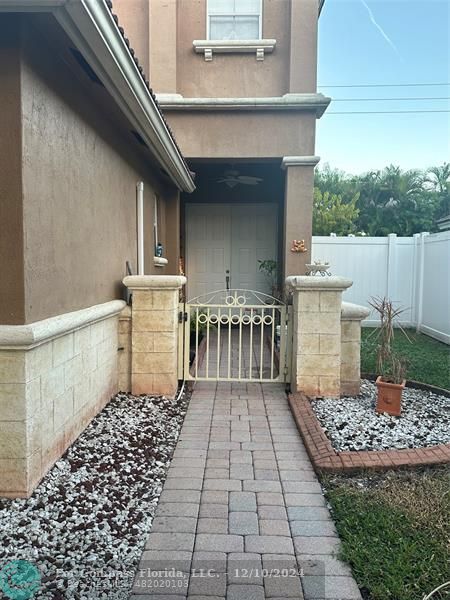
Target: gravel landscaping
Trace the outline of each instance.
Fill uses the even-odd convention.
[[[360,396],[337,399],[324,398],[312,401],[311,405],[321,425],[336,451],[382,450],[426,447],[441,444],[450,443],[450,398],[429,391],[410,388],[405,388],[402,401],[402,416],[396,417],[375,412],[377,389],[375,384],[368,380],[362,380]]]
[[[134,396],[119,393],[97,417],[47,475],[29,499],[17,500],[0,499],[0,566],[11,560],[24,559],[34,564],[41,573],[41,588],[32,598],[59,600],[73,598],[80,599],[127,599],[137,566],[151,526],[154,513],[187,408],[188,401],[184,396],[177,402],[164,397]]]

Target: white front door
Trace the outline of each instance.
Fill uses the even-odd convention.
[[[212,205],[190,204],[186,206],[186,272],[188,276],[188,298],[192,299],[212,291],[226,289],[226,274],[231,268],[231,218],[230,211],[226,209],[225,205]]]
[[[188,299],[226,288],[228,276],[229,288],[255,290],[271,294],[270,283],[259,268],[259,260],[277,260],[277,205],[267,204],[186,204],[186,271],[188,279]]]

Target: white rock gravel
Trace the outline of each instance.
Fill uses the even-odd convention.
[[[402,401],[402,413],[400,417],[391,416],[385,413],[379,414],[375,411],[377,388],[372,381],[362,380],[360,396],[337,399],[324,398],[312,401],[312,407],[322,427],[336,450],[341,451],[399,449],[426,447],[450,442],[450,398],[427,390],[422,390],[406,387],[403,392]]]
[[[37,566],[42,576],[42,588],[32,598],[59,600],[66,599],[124,599],[128,597],[136,569],[143,550],[166,474],[188,404],[185,396],[177,402],[164,397],[134,396],[119,393],[95,419],[46,476],[29,499],[11,500],[0,499],[0,567],[10,560],[25,559]]]

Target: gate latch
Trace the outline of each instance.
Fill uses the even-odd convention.
[[[180,311],[178,317],[178,321],[180,324],[188,321],[188,316],[187,312]]]

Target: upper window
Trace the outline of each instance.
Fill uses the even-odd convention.
[[[262,35],[262,0],[208,0],[207,5],[207,27],[209,40],[252,40],[261,39]]]

